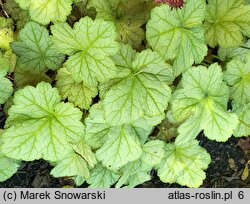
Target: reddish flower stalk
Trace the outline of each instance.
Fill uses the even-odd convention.
[[[164,3],[169,5],[170,7],[175,8],[182,8],[183,7],[185,2],[183,1],[185,0],[155,0],[155,3],[159,4],[160,3]]]

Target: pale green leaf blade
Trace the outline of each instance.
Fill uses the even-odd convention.
[[[72,152],[65,157],[65,158],[58,162],[56,166],[52,169],[51,174],[55,177],[69,177],[73,176],[77,178],[81,177],[85,180],[89,178],[90,174],[89,169],[94,167],[97,163],[96,158],[95,160],[95,155],[91,150],[89,146],[85,144],[85,143],[82,139],[78,144],[74,145],[73,146]]]
[[[52,28],[53,40],[59,52],[61,52],[70,55],[69,59],[66,61],[65,65],[69,72],[71,72],[73,77],[76,82],[84,81],[88,86],[96,87],[99,82],[106,82],[117,74],[117,69],[114,63],[110,57],[116,53],[119,48],[119,44],[115,41],[116,37],[115,27],[113,23],[105,21],[101,19],[95,20],[93,21],[90,17],[85,17],[75,24],[73,30],[67,23],[61,24],[55,24]]]
[[[229,99],[229,88],[223,80],[222,70],[218,64],[214,64],[207,68],[202,66],[190,68],[183,75],[180,88],[175,91],[173,95],[172,110],[173,115],[177,122],[184,122],[178,129],[179,135],[176,139],[177,143],[184,143],[191,140],[192,141],[198,135],[200,131],[204,130],[206,136],[210,139],[218,141],[226,141],[232,134],[238,123],[238,120],[236,114],[227,112],[227,103]]]
[[[228,138],[232,135],[234,131],[237,127],[239,122],[236,114],[228,112],[224,112],[226,111],[214,107],[213,109],[211,108],[208,113],[207,118],[205,114],[204,118],[204,122],[202,123],[202,127],[204,130],[204,134],[211,140],[215,140],[220,142],[224,142],[228,140]]]
[[[158,175],[163,182],[170,183],[174,183],[176,182],[181,185],[196,188],[203,184],[202,183],[206,176],[204,171],[208,166],[211,161],[210,155],[206,151],[206,150],[199,146],[199,142],[195,140],[188,143],[180,145],[172,144],[167,144],[165,147],[165,158],[162,162],[157,169]]]
[[[111,127],[110,125],[106,123],[104,116],[103,109],[101,103],[97,103],[99,104],[95,104],[91,107],[89,116],[85,119],[86,130],[85,139],[88,145],[90,145],[92,148],[97,149],[101,147],[106,141],[107,137],[107,134],[108,136],[111,129]]]
[[[12,94],[13,92],[13,85],[11,81],[4,76],[6,72],[1,72],[1,69],[0,72],[0,104],[4,104]]]
[[[87,181],[88,184],[90,184],[89,188],[108,188],[115,183],[116,183],[120,176],[120,175],[115,172],[112,171],[99,164],[92,170],[91,171],[90,177]]]
[[[217,45],[224,47],[232,47],[242,45],[244,41],[244,36],[250,36],[250,5],[245,5],[245,1],[231,0],[209,0],[207,7],[207,13],[206,20],[204,25],[207,42],[211,47],[215,47]]]
[[[147,166],[151,167],[151,168],[160,163],[164,156],[165,151],[164,150],[165,144],[163,141],[157,140],[153,140],[148,142],[143,146],[143,154],[141,158],[142,162],[146,164]]]
[[[155,52],[148,50],[136,54],[132,64],[128,63],[123,63],[130,60],[132,51],[130,47],[124,45],[118,55],[130,58],[129,59],[118,65],[124,74],[118,78],[105,94],[103,102],[106,121],[113,125],[119,125],[127,123],[132,123],[139,118],[147,116],[152,117],[162,114],[167,107],[171,96],[171,91],[168,85],[173,80],[173,76],[171,66],[165,63],[161,57]]]
[[[99,148],[104,144],[107,139],[107,137],[110,133],[112,131],[118,127],[116,126],[112,127],[111,125],[107,123],[104,117],[103,107],[101,103],[100,103],[93,105],[90,110],[90,114],[88,116],[85,120],[86,130],[85,139],[88,144],[95,149]],[[142,144],[145,143],[154,126],[155,126],[161,122],[164,118],[164,114],[158,116],[150,118],[150,117],[141,118],[137,120],[132,124],[131,125],[139,138]]]
[[[240,47],[226,48],[220,47],[218,51],[218,55],[221,60],[224,61],[228,62],[235,58],[239,58],[243,60],[244,60],[249,52],[250,46],[250,40],[248,40],[244,46],[245,47],[238,46]]]
[[[151,175],[150,177],[149,172],[150,171],[152,167],[148,167],[150,168],[144,166],[140,159],[136,160],[127,164],[121,169],[122,173],[122,175],[117,182],[115,187],[118,188],[119,188],[125,185],[127,187],[132,188],[138,185],[151,179]]]
[[[134,130],[131,126],[127,125],[123,125],[123,126],[114,127],[109,133],[107,140],[104,144],[96,153],[98,160],[102,161],[102,164],[108,168],[113,170],[117,170],[124,165],[129,162],[133,161],[137,159],[141,156],[142,152],[141,144]]]
[[[85,160],[88,164],[90,168],[94,168],[94,167],[97,163],[96,157],[94,152],[92,151],[90,145],[89,147],[83,139],[82,141],[81,141],[77,144],[73,146],[74,151]]]
[[[19,57],[17,61],[17,65],[22,69],[27,71],[28,70],[32,72],[37,73],[50,69],[54,70],[58,69],[61,65],[64,59],[64,55],[60,54],[55,50],[55,46],[49,38],[49,34],[45,27],[42,26],[35,22],[30,21],[25,26],[20,32],[19,36],[20,40],[11,44],[11,46],[15,54],[17,54]]]
[[[62,160],[54,167],[50,173],[53,177],[64,177],[69,176],[67,177],[74,176],[80,176],[84,178],[88,178],[90,176],[89,169],[88,169],[86,161],[78,155],[74,153],[70,154],[65,158]]]
[[[121,169],[122,175],[119,179],[116,185],[117,189],[118,188],[124,185],[127,187],[131,188],[136,186],[151,179],[150,173],[151,169],[160,163],[165,156],[165,143],[162,141],[157,140],[153,140],[148,142],[143,145],[143,153],[140,159],[137,160],[133,162],[131,162],[127,164]]]
[[[227,64],[227,69],[224,73],[224,78],[226,82],[230,85],[230,92],[231,100],[232,98],[234,103],[235,107],[243,105],[249,102],[250,100],[250,54],[248,54],[245,58],[244,60],[236,58],[231,61]]]
[[[67,17],[70,13],[72,8],[71,9],[71,4],[74,2],[71,0],[29,0],[31,1],[23,0],[15,0],[19,5],[22,9],[28,9],[32,20],[33,20],[45,25],[49,23],[50,21],[55,22],[62,22],[66,21]]]
[[[8,111],[9,116],[6,123],[6,130],[2,136],[3,143],[2,148],[3,153],[11,158],[29,161],[42,158],[52,161],[56,161],[65,157],[72,149],[71,144],[78,142],[84,133],[84,127],[80,120],[81,120],[82,115],[81,111],[73,107],[73,104],[60,102],[61,99],[57,89],[51,87],[51,85],[44,82],[38,84],[36,88],[27,86],[27,87],[16,92],[14,99],[14,104]]]
[[[16,160],[10,159],[6,157],[0,153],[0,182],[2,182],[6,180],[12,176],[18,169],[20,164],[20,162]]]
[[[151,13],[151,18],[147,24],[147,31],[146,33],[148,42],[153,49],[157,51],[167,60],[174,60],[174,72],[175,76],[177,76],[188,69],[194,63],[200,63],[203,59],[207,52],[207,47],[205,42],[204,31],[202,26],[202,22],[205,16],[205,2],[203,1],[188,0],[184,5],[183,9],[172,9],[168,6],[164,4],[160,6],[153,9]]]
[[[234,136],[239,137],[245,136],[249,136],[250,134],[250,103],[243,105],[234,110],[234,112],[238,115],[239,119],[239,124],[235,131],[234,132]]]
[[[75,82],[73,78],[72,79],[72,74],[65,68],[63,68],[58,71],[56,78],[57,82],[56,87],[58,88],[59,92],[62,97],[63,100],[68,99],[69,102],[71,102],[76,106],[82,109],[89,109],[90,106],[92,102],[92,100],[98,93],[98,92],[97,88],[91,87],[89,87],[82,82],[80,83]]]

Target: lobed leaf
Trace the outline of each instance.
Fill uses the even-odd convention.
[[[49,69],[55,70],[59,68],[64,60],[64,56],[56,51],[53,43],[49,37],[49,33],[45,27],[38,24],[38,23],[30,21],[30,22],[26,24],[24,28],[20,31],[19,36],[19,41],[12,43],[11,47],[14,53],[19,56],[17,63],[18,67],[26,71],[30,71],[35,73],[39,73],[43,71],[47,71]]]
[[[172,112],[175,119],[179,122],[185,121],[178,129],[179,135],[176,140],[177,143],[184,143],[188,141],[192,141],[203,129],[204,133],[209,139],[219,141],[225,141],[232,135],[238,124],[238,119],[236,114],[227,111],[227,104],[229,97],[229,88],[223,80],[222,70],[218,64],[213,64],[208,68],[201,66],[191,68],[184,73],[180,88],[175,91],[173,95],[172,108]]]
[[[114,55],[118,50],[119,44],[115,41],[116,35],[114,24],[112,22],[108,22],[101,19],[95,20],[93,21],[90,17],[85,17],[75,24],[73,29],[66,23],[57,23],[51,27],[53,36],[52,38],[59,52],[69,55],[69,57],[65,64],[65,66],[72,75],[73,79],[78,83],[83,82],[87,85],[91,87],[96,87],[98,84],[98,82],[106,82],[117,74],[117,70],[114,63],[111,59],[110,56]]]
[[[201,0],[200,1],[192,0],[187,1],[182,9],[172,9],[169,5],[164,4],[153,9],[151,13],[151,18],[147,24],[147,30],[146,34],[148,43],[154,50],[158,51],[165,60],[173,60],[173,65],[174,75],[177,76],[182,73],[186,71],[194,63],[200,63],[203,59],[207,53],[207,47],[205,41],[204,30],[202,26],[202,23],[205,17],[205,1]]]
[[[186,186],[194,188],[198,188],[202,183],[206,176],[204,171],[208,166],[211,161],[210,155],[206,151],[204,148],[200,147],[198,141],[194,140],[184,144],[179,145],[175,143],[173,144],[165,144],[165,158],[157,168],[158,175],[161,181],[168,183],[174,183],[176,182],[182,186]]]
[[[8,112],[9,116],[6,122],[6,130],[2,136],[3,145],[2,146],[2,152],[8,157],[21,160],[30,161],[42,158],[51,161],[57,161],[66,157],[72,149],[72,144],[76,143],[81,139],[84,129],[84,125],[80,122],[82,115],[81,111],[73,107],[73,104],[60,102],[61,100],[57,89],[52,88],[50,84],[42,82],[35,87],[27,86],[15,93],[14,100],[13,98],[14,105],[12,105]]]
[[[232,47],[242,45],[244,41],[244,36],[250,37],[250,5],[245,5],[245,0],[208,0],[207,13],[204,26],[207,42],[211,47],[215,47],[217,45],[224,47]]]

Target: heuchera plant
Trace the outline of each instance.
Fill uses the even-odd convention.
[[[0,102],[7,116],[4,128],[0,130],[0,181],[6,180],[16,172],[21,162],[42,159],[46,160],[54,166],[50,174],[56,177],[71,177],[79,187],[86,181],[91,188],[126,187],[134,187],[151,179],[151,170],[155,169],[161,181],[191,187],[199,187],[206,177],[205,172],[211,160],[209,155],[196,138],[202,132],[207,138],[220,142],[226,142],[232,135],[236,137],[248,136],[250,131],[250,44],[247,40],[250,36],[250,8],[249,1],[241,0],[188,0],[184,1],[174,0],[170,1],[148,0],[57,0],[7,0],[3,7],[8,16],[0,18]]]

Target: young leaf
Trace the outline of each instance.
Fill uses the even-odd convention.
[[[9,116],[6,122],[6,130],[2,136],[3,145],[2,146],[2,151],[7,157],[28,161],[30,161],[42,158],[51,161],[57,161],[66,157],[72,150],[72,144],[77,143],[81,138],[84,133],[84,126],[80,121],[82,117],[82,112],[79,110],[73,107],[73,104],[60,102],[61,98],[57,89],[52,88],[50,84],[41,81],[36,87],[27,86],[15,93],[13,101],[14,105],[8,111]]]
[[[205,42],[204,31],[202,24],[205,17],[205,1],[201,0],[200,1],[192,0],[188,0],[184,5],[183,9],[172,9],[169,5],[164,4],[153,9],[151,13],[151,18],[147,24],[147,30],[146,34],[148,42],[153,49],[157,51],[167,60],[174,60],[173,66],[175,76],[177,76],[188,69],[193,63],[200,63],[203,59],[207,52],[207,47]]]
[[[227,104],[229,97],[229,88],[223,81],[221,67],[217,64],[213,64],[208,69],[204,66],[194,67],[186,71],[183,75],[180,88],[175,91],[173,95],[172,108],[172,112],[175,119],[179,122],[184,121],[184,122],[178,129],[179,135],[176,140],[177,143],[184,143],[188,141],[192,141],[203,129],[204,133],[209,139],[219,141],[225,141],[230,137],[237,126],[238,123],[237,114],[227,112]]]
[[[97,88],[93,87],[89,87],[82,82],[78,83],[73,80],[72,74],[65,68],[63,68],[58,71],[56,79],[57,81],[56,87],[57,87],[60,93],[60,94],[65,101],[66,97],[70,103],[71,101],[76,106],[83,109],[89,109],[90,106],[92,102],[92,98],[99,94]]]
[[[64,59],[64,55],[58,53],[55,49],[54,43],[50,40],[48,30],[44,27],[35,22],[31,22],[27,23],[24,28],[20,31],[19,36],[20,40],[11,44],[11,47],[15,54],[17,54],[19,57],[17,61],[17,65],[24,70],[28,70],[32,72],[37,73],[50,69],[54,70],[58,69],[61,65]]]
[[[198,141],[194,140],[187,143],[184,143],[180,145],[174,144],[166,144],[165,149],[165,158],[157,168],[158,175],[161,181],[168,183],[174,183],[176,182],[181,185],[196,188],[200,186],[206,177],[204,170],[206,169],[211,161],[210,155],[206,151],[204,148],[200,147]]]
[[[72,8],[71,7],[72,2],[73,4],[73,0],[28,0],[30,1],[24,0],[15,0],[23,10],[29,10],[29,12],[31,19],[45,25],[49,23],[50,21],[55,22],[62,22],[66,21],[67,17],[70,13]]]
[[[167,107],[171,96],[171,91],[168,85],[173,80],[173,76],[171,66],[165,63],[163,59],[157,53],[150,50],[144,50],[143,52],[134,54],[134,52],[130,46],[126,45],[122,45],[120,52],[114,58],[117,66],[120,70],[120,76],[118,75],[116,80],[109,88],[109,90],[105,93],[103,102],[106,121],[113,125],[129,124],[140,118],[145,116],[152,117],[162,114]]]
[[[207,42],[211,47],[215,47],[217,45],[224,47],[231,47],[238,46],[243,44],[244,36],[250,37],[250,5],[245,5],[245,0],[208,0],[207,11],[204,27],[205,27],[205,31]]]
[[[0,104],[4,104],[12,94],[13,92],[13,85],[11,81],[9,79],[5,78],[5,76],[7,73],[6,69],[9,69],[7,68],[3,68],[3,71],[2,69],[1,71],[2,67],[0,67]]]
[[[108,169],[104,167],[100,164],[95,167],[95,168],[91,170],[90,178],[87,181],[88,184],[90,184],[89,188],[108,188],[115,183],[116,183],[120,176],[120,175],[115,172]]]
[[[57,23],[51,27],[53,36],[52,38],[56,45],[58,51],[66,54],[71,55],[66,62],[65,65],[69,72],[71,73],[74,80],[79,83],[83,81],[88,86],[96,87],[99,82],[104,82],[115,76],[117,73],[117,69],[114,63],[111,59],[110,56],[114,55],[119,49],[119,44],[115,41],[116,37],[115,27],[112,22],[107,22],[101,19],[95,20],[93,21],[90,17],[85,17],[75,24],[73,29],[66,23]]]
[[[237,107],[234,111],[238,116],[239,120],[239,124],[235,131],[234,132],[234,136],[239,137],[246,136],[250,135],[250,103],[248,103],[248,104]]]
[[[224,74],[224,78],[227,83],[230,87],[230,91],[231,93],[230,95],[233,100],[235,107],[240,106],[250,102],[250,52],[245,58],[244,60],[236,58],[227,64],[227,69]]]
[[[65,158],[58,162],[58,164],[52,169],[51,174],[55,177],[61,177],[70,176],[68,177],[75,176],[79,176],[85,179],[88,179],[90,175],[89,168],[93,168],[95,164],[97,164],[94,153],[91,151],[90,147],[86,145],[84,141],[82,141],[78,144],[74,145],[74,151],[72,148],[72,152],[65,157]]]

